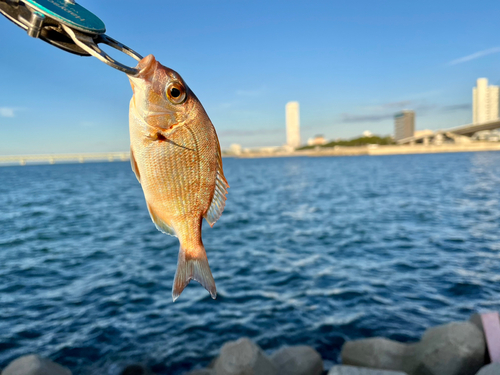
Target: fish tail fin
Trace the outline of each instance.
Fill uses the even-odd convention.
[[[216,286],[208,262],[205,250],[203,246],[193,251],[186,251],[181,245],[179,252],[177,270],[175,275],[172,293],[174,303],[192,279],[198,281],[210,294],[214,300],[216,297]]]

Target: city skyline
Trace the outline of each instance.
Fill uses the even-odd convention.
[[[134,11],[134,29],[127,26],[134,3],[124,0],[118,9],[110,3],[87,0],[82,4],[103,19],[110,35],[145,55],[153,52],[161,63],[179,72],[203,104],[219,135],[221,146],[226,149],[235,142],[245,147],[281,145],[286,143],[284,107],[289,100],[301,102],[301,134],[303,141],[322,133],[327,138],[352,138],[367,130],[380,135],[393,134],[393,113],[411,107],[418,115],[418,128],[436,130],[472,122],[471,88],[478,77],[488,77],[493,85],[499,83],[500,48],[490,30],[496,27],[495,10],[500,10],[500,5],[492,2],[480,8],[472,4],[440,3],[403,4],[393,1],[377,5],[370,2],[348,4],[287,2],[286,8],[278,1],[251,4],[227,2],[209,4],[195,1],[196,6],[182,3],[169,4],[168,11],[176,14],[167,27],[162,26],[166,5],[155,0]],[[0,39],[0,47],[4,52],[0,58],[2,85],[0,92],[0,154],[124,151],[128,147],[128,105],[132,93],[126,76],[89,57],[79,57],[67,54],[39,40],[29,38],[26,33],[2,17],[0,21],[0,33],[9,37]],[[184,30],[173,37],[170,30]],[[481,19],[483,27],[477,28],[476,19]],[[117,54],[124,62],[133,63]],[[304,27],[297,28],[298,19]]]

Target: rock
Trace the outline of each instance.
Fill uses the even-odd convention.
[[[418,362],[413,375],[473,375],[484,365],[485,347],[485,343],[483,335],[473,323],[467,322],[455,322],[427,330],[420,341],[416,346],[415,355]]]
[[[213,369],[215,366],[215,364],[218,359],[218,357],[214,357],[206,367],[206,368],[211,369]]]
[[[333,366],[328,373],[328,375],[407,375],[406,373],[402,372],[387,370],[379,370],[360,367],[349,366],[341,365]]]
[[[483,367],[479,370],[476,375],[500,375],[500,363],[492,363]]]
[[[215,373],[213,370],[206,368],[208,369],[202,369],[194,370],[186,374],[187,375],[215,375]]]
[[[214,367],[216,375],[277,375],[278,373],[275,366],[269,358],[268,359],[261,349],[248,338],[241,338],[241,339],[224,344],[221,350],[219,357],[216,362]]]
[[[71,371],[68,369],[48,359],[35,355],[27,355],[18,358],[13,361],[2,371],[1,375],[71,375]]]
[[[484,335],[483,327],[482,323],[481,314],[477,313],[474,314],[470,316],[472,317],[469,318],[469,322],[473,323]]]
[[[321,375],[323,372],[323,363],[320,355],[314,348],[307,346],[294,346],[290,347],[285,347],[279,350],[272,355],[271,358],[277,369],[279,374],[298,375]]]
[[[345,343],[341,352],[342,364],[384,370],[402,371],[411,374],[416,365],[413,357],[415,344],[404,344],[384,338],[378,337],[366,339],[356,340]]]
[[[469,319],[469,321],[475,325],[480,331],[483,335],[486,344],[486,338],[484,332],[481,316],[481,314],[475,313]],[[485,350],[484,364],[485,363],[490,363],[491,361],[490,359],[488,350]]]
[[[120,375],[154,375],[149,369],[139,364],[131,364],[133,365],[128,365],[121,373]]]

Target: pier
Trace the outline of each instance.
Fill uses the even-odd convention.
[[[130,159],[130,155],[129,150],[125,152],[116,152],[94,153],[83,153],[61,154],[49,154],[27,155],[12,155],[0,156],[0,165],[13,165],[42,164],[71,163],[99,162],[106,161],[110,162],[117,161],[126,161]]]

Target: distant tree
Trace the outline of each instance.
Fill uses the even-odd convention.
[[[305,146],[298,149],[299,150],[312,149],[316,147],[323,147],[346,146],[362,146],[370,144],[387,145],[396,144],[391,136],[382,137],[375,135],[373,135],[368,137],[364,136],[355,138],[348,140],[339,140],[330,142],[320,146]]]

